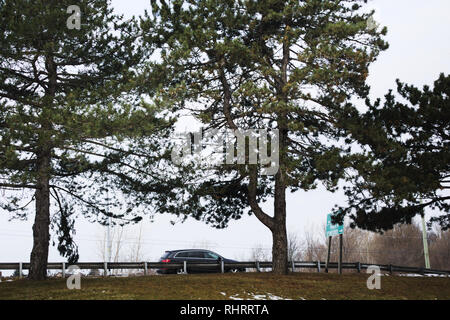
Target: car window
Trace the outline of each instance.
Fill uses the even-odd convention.
[[[178,258],[182,258],[189,257],[189,252],[180,252],[175,256]]]
[[[193,252],[189,252],[189,257],[194,258],[203,258],[205,257],[203,252],[199,251],[191,251]]]
[[[217,260],[219,257],[218,255],[211,252],[204,252],[205,256],[205,258],[212,259],[213,259]]]

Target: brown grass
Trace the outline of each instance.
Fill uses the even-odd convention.
[[[381,277],[381,290],[368,290],[366,284],[368,274],[345,274],[340,276],[336,274],[297,273],[281,276],[268,273],[244,273],[238,274],[171,275],[123,278],[81,278],[81,290],[68,290],[64,279],[51,279],[46,281],[36,282],[21,280],[0,283],[0,300],[11,299],[27,299],[63,300],[70,299],[82,300],[125,299],[146,299],[169,300],[173,299],[192,300],[221,300],[228,299],[232,296],[242,299],[252,299],[253,295],[263,295],[270,299],[269,294],[287,299],[301,300],[320,299],[334,300],[339,299],[450,299],[450,278],[386,276]]]

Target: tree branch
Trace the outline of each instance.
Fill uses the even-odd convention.
[[[272,230],[275,224],[274,219],[265,213],[261,208],[258,203],[256,195],[257,187],[257,165],[250,165],[250,172],[249,176],[250,182],[248,188],[248,198],[250,205],[252,211],[259,220],[267,227]]]

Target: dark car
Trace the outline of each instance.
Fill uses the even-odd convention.
[[[224,272],[245,272],[245,268],[227,267],[226,263],[237,263],[238,261],[227,259],[216,253],[209,250],[199,249],[185,249],[179,250],[166,251],[160,259],[160,262],[167,263],[182,263],[187,262],[187,273],[214,273],[221,272],[221,268],[220,264],[222,260],[225,263]],[[157,272],[161,274],[171,274],[180,273],[184,272],[183,268],[174,268],[169,267],[158,269]],[[193,267],[188,265],[193,263],[211,264],[211,266]]]

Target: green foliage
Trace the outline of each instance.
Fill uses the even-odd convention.
[[[353,135],[361,144],[367,146],[366,151],[354,165],[358,172],[348,180],[353,184],[347,190],[351,205],[342,214],[351,212],[356,225],[369,230],[380,231],[391,229],[395,223],[411,223],[412,218],[418,214],[423,214],[423,209],[427,207],[441,211],[441,215],[431,219],[431,222],[438,222],[444,230],[450,228],[450,206],[448,193],[450,172],[450,76],[441,74],[434,84],[434,88],[425,85],[422,90],[411,85],[407,85],[397,80],[397,97],[391,91],[387,94],[383,106],[380,99],[371,104],[368,100],[369,111],[360,118],[350,119],[348,127]]]
[[[362,13],[360,1],[230,1],[202,0],[198,1],[162,1],[153,3],[152,16],[147,16],[142,22],[146,42],[159,49],[159,58],[149,65],[149,85],[157,79],[163,84],[154,96],[159,104],[173,107],[173,111],[188,110],[208,128],[249,129],[280,129],[280,170],[276,177],[263,177],[249,165],[223,165],[208,169],[189,167],[184,174],[190,175],[192,184],[179,186],[180,197],[174,200],[166,209],[180,214],[187,214],[221,228],[226,226],[229,220],[240,218],[250,205],[254,214],[259,210],[255,204],[277,194],[276,185],[280,187],[280,195],[286,190],[309,190],[315,188],[318,182],[323,182],[333,192],[350,163],[350,149],[339,142],[346,136],[339,124],[340,119],[357,112],[350,102],[351,97],[366,97],[369,89],[366,83],[369,66],[388,45],[382,40],[387,30],[368,30],[367,21],[374,13]]]
[[[66,0],[0,0],[0,117],[0,188],[8,190],[0,203],[2,208],[14,213],[16,217],[25,219],[29,212],[28,207],[42,188],[38,181],[48,180],[50,190],[52,221],[57,233],[60,252],[72,262],[78,258],[76,247],[72,240],[73,221],[79,213],[91,220],[106,223],[109,216],[120,224],[139,221],[142,207],[136,204],[129,186],[148,188],[148,202],[158,191],[158,181],[142,186],[135,166],[141,168],[140,173],[150,171],[157,176],[157,170],[153,167],[164,157],[165,143],[171,122],[162,119],[157,108],[141,101],[136,95],[137,74],[143,59],[151,52],[139,42],[139,28],[135,18],[124,22],[122,17],[113,14],[108,0],[76,1],[81,10],[81,29],[67,29],[66,22],[70,15],[65,11],[75,2]]]

